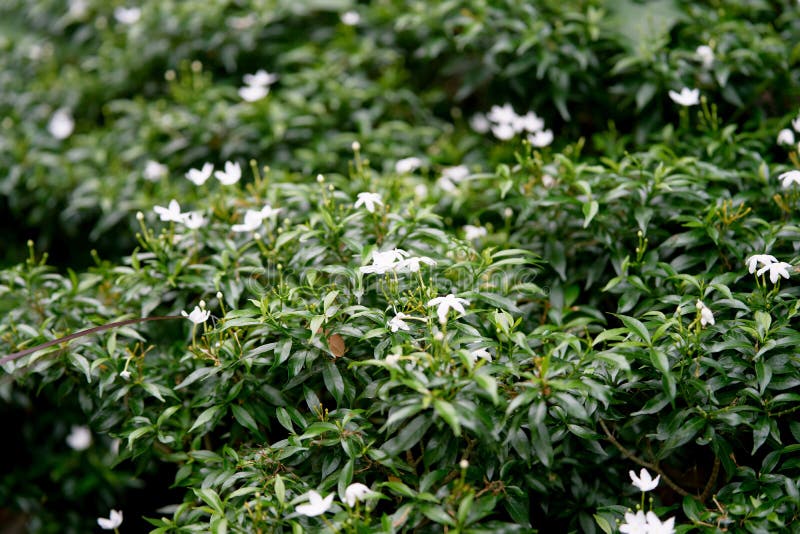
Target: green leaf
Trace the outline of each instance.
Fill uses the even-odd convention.
[[[187,432],[192,432],[197,428],[209,422],[221,412],[225,408],[222,406],[212,406],[202,412],[194,423]]]
[[[224,515],[224,511],[222,502],[218,494],[212,488],[192,488],[196,496],[202,500],[216,513],[220,515]]]
[[[617,316],[629,330],[636,334],[637,336],[649,346],[651,345],[651,340],[649,332],[646,326],[640,321],[632,317],[621,314]]]
[[[591,222],[598,212],[599,208],[598,201],[592,200],[583,204],[582,209],[583,214],[585,218],[583,224],[583,228],[587,228]]]
[[[456,526],[455,520],[449,515],[448,515],[440,505],[423,505],[419,508],[425,516],[436,523],[451,526]]]
[[[456,436],[460,436],[461,432],[461,427],[456,410],[451,403],[440,399],[434,399],[433,401],[434,411],[448,423]]]
[[[232,404],[230,407],[235,419],[243,426],[258,436],[261,435],[256,421],[246,408],[237,404]]]
[[[326,388],[334,398],[338,406],[341,406],[344,395],[344,382],[341,374],[334,362],[328,361],[324,363],[322,368],[323,380]]]
[[[499,404],[498,388],[496,379],[481,368],[473,377],[477,385],[482,389],[488,393],[494,405]]]
[[[275,476],[273,487],[274,485],[274,491],[279,503],[284,504],[285,502],[285,485],[282,478],[278,473]]]

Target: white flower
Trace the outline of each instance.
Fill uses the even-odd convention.
[[[48,130],[53,137],[62,140],[68,138],[74,131],[75,124],[69,110],[65,108],[60,108],[54,112],[48,124]]]
[[[85,426],[72,426],[70,434],[66,438],[67,443],[73,450],[80,451],[86,450],[91,445],[92,439],[91,431]]]
[[[469,168],[465,165],[456,165],[458,166],[447,167],[442,170],[442,176],[446,178],[455,182],[460,182],[466,178],[470,173]]]
[[[782,182],[782,187],[786,188],[790,187],[793,183],[800,185],[800,171],[796,170],[792,170],[782,174],[778,177]]]
[[[422,159],[415,157],[409,157],[400,160],[396,162],[395,167],[395,171],[400,174],[404,174],[412,172],[417,169],[422,165]]]
[[[453,309],[462,314],[466,313],[463,305],[469,305],[469,301],[463,298],[459,298],[452,294],[449,294],[444,297],[437,297],[431,300],[427,304],[428,307],[437,306],[437,312],[440,323],[446,323],[449,310]]]
[[[372,257],[372,265],[360,267],[360,272],[365,273],[385,274],[387,272],[396,270],[403,265],[402,262],[405,257],[408,257],[409,253],[403,250],[395,248],[395,249],[383,252],[377,251],[373,252]]]
[[[168,170],[167,166],[153,160],[148,160],[145,165],[145,168],[143,172],[144,177],[146,180],[155,182],[163,178],[168,174]]]
[[[181,315],[188,318],[192,322],[196,325],[203,323],[208,320],[210,314],[210,310],[202,310],[199,306],[195,306],[192,312],[188,314],[182,310]]]
[[[86,0],[70,0],[69,3],[68,15],[75,19],[83,19],[88,13],[88,4]]]
[[[362,192],[357,194],[357,199],[354,205],[355,208],[358,208],[363,205],[370,213],[375,213],[375,205],[383,206],[382,200],[379,194],[375,193],[367,192]]]
[[[168,221],[182,223],[184,222],[184,216],[181,212],[181,208],[176,199],[172,199],[167,208],[156,205],[153,209],[160,217],[160,221]]]
[[[479,349],[470,350],[469,355],[473,363],[477,362],[478,357],[487,361],[492,361],[492,357],[490,353],[484,348],[477,348]]]
[[[465,233],[465,239],[470,241],[479,239],[487,235],[487,230],[482,227],[471,225],[464,225],[463,229]]]
[[[185,177],[198,186],[202,186],[211,176],[214,168],[213,164],[206,162],[200,170],[192,168],[186,173]]]
[[[141,9],[137,7],[125,8],[127,7],[117,7],[114,11],[114,17],[119,23],[127,25],[131,25],[139,21],[141,14]]]
[[[508,140],[514,137],[516,133],[511,123],[502,123],[491,126],[491,129],[494,136],[501,140]]]
[[[403,260],[399,262],[398,269],[406,269],[410,272],[418,272],[420,269],[422,263],[432,266],[436,265],[436,261],[430,258],[425,256],[419,257],[411,257],[407,259]]]
[[[353,507],[357,501],[361,501],[373,492],[365,485],[361,483],[351,483],[345,490],[345,501],[349,507]]]
[[[98,518],[97,522],[100,527],[105,530],[113,530],[118,528],[121,524],[123,520],[123,512],[111,509],[109,518]]]
[[[779,132],[777,139],[777,144],[782,145],[794,145],[795,141],[795,137],[794,133],[791,129],[785,128]]]
[[[791,264],[784,262],[777,262],[769,265],[766,265],[757,271],[755,275],[759,276],[763,275],[767,271],[769,271],[769,276],[771,283],[776,284],[780,277],[788,279],[790,276],[788,269],[793,267]]]
[[[552,187],[556,184],[556,180],[549,174],[543,174],[541,179],[542,181],[542,185],[547,188],[551,188]]]
[[[647,534],[675,534],[674,524],[675,518],[673,517],[668,519],[662,523],[656,514],[649,510],[646,515],[647,521]]]
[[[231,227],[232,231],[237,232],[252,232],[260,228],[263,222],[264,218],[263,210],[254,210],[248,209],[245,214],[243,224],[236,224]]]
[[[699,104],[699,89],[691,89],[684,87],[679,93],[672,90],[669,91],[669,97],[676,103],[682,106],[693,106]]]
[[[266,204],[260,211],[262,218],[266,219],[281,212],[283,210],[280,208],[272,208],[270,204]]]
[[[355,26],[359,24],[361,18],[358,12],[354,11],[347,11],[340,16],[342,23],[348,26]]]
[[[410,331],[410,326],[403,320],[412,317],[401,312],[398,312],[388,323],[389,328],[393,333],[399,330]]]
[[[654,480],[645,468],[642,468],[638,477],[633,470],[629,470],[629,475],[632,481],[632,484],[638,488],[641,492],[646,492],[656,488],[660,480],[660,474]]]
[[[205,225],[207,221],[200,211],[193,211],[182,214],[182,218],[181,222],[189,229],[197,229]]]
[[[516,116],[513,122],[514,127],[517,132],[526,131],[530,133],[538,132],[544,129],[545,124],[543,119],[537,116],[533,111],[529,111],[523,116]]]
[[[254,102],[262,99],[269,94],[269,87],[263,86],[253,86],[247,85],[238,89],[238,93],[241,98],[247,102]]]
[[[246,74],[243,76],[243,80],[246,85],[253,87],[265,87],[273,84],[277,81],[278,77],[276,74],[270,73],[260,68],[255,74]]]
[[[130,371],[126,370],[123,370],[123,371],[119,373],[119,376],[125,380],[127,380],[126,381],[130,379],[131,375]]]
[[[625,523],[621,524],[619,528],[620,532],[624,534],[649,534],[647,520],[645,514],[640,510],[635,513],[627,512],[624,514],[625,519]]]
[[[224,185],[232,185],[238,182],[241,177],[241,168],[238,162],[225,161],[225,171],[215,171],[214,176]]]
[[[396,364],[400,361],[401,357],[399,354],[391,354],[386,356],[384,360],[387,364],[391,365],[395,365]]]
[[[696,305],[696,309],[700,312],[700,316],[701,326],[705,327],[709,324],[714,326],[715,320],[713,313],[701,300],[697,300]]]
[[[695,54],[700,60],[702,64],[703,68],[708,69],[712,66],[715,58],[714,51],[710,46],[706,45],[701,45],[696,48]]]
[[[553,142],[554,136],[552,130],[538,131],[534,133],[527,136],[528,140],[533,146],[541,148],[548,146]]]
[[[476,113],[478,114],[473,115],[469,122],[472,129],[477,133],[484,134],[488,132],[491,126],[489,121],[486,116],[480,113]]]
[[[761,266],[767,266],[774,263],[777,263],[778,261],[774,256],[766,254],[760,254],[756,255],[752,255],[746,259],[746,264],[748,268],[750,274],[755,273],[759,263]]]
[[[487,118],[494,123],[511,125],[518,117],[510,103],[507,103],[502,106],[493,105],[488,114],[487,113]]]
[[[313,490],[306,493],[309,502],[306,504],[296,506],[296,512],[304,516],[312,517],[320,515],[326,512],[331,507],[334,495],[332,494],[323,499],[320,494]]]

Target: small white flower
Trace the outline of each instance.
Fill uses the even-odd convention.
[[[358,208],[363,205],[367,210],[368,212],[373,213],[375,212],[375,205],[383,206],[382,200],[379,194],[375,193],[367,192],[362,192],[357,194],[357,199],[354,205],[355,208]]]
[[[386,272],[393,271],[402,266],[402,262],[405,257],[408,257],[409,253],[401,249],[396,249],[382,252],[378,251],[372,252],[372,265],[360,267],[360,272],[365,273],[385,274]]]
[[[672,90],[669,91],[669,97],[676,103],[684,107],[693,106],[699,104],[699,96],[700,94],[699,89],[691,89],[684,87],[679,93]]]
[[[800,185],[800,170],[792,170],[781,174],[778,178],[781,180],[783,188],[787,188],[794,184]]]
[[[195,325],[203,323],[209,319],[210,315],[210,310],[202,310],[199,306],[195,306],[192,312],[188,313],[182,310],[181,315],[188,318]]]
[[[70,0],[69,3],[68,15],[74,19],[83,19],[88,13],[88,4],[86,0]]]
[[[226,161],[224,166],[225,170],[223,171],[215,171],[214,176],[224,185],[232,185],[238,182],[241,177],[241,168],[238,162]]]
[[[158,181],[168,175],[168,170],[167,166],[153,160],[148,160],[145,165],[143,173],[144,178],[149,181]]]
[[[72,426],[70,434],[66,438],[67,443],[73,450],[80,451],[86,450],[91,444],[92,440],[92,436],[91,432],[87,426]]]
[[[359,24],[361,19],[359,13],[355,11],[347,11],[340,16],[342,23],[348,26],[355,26]]]
[[[468,167],[465,165],[456,165],[458,166],[453,166],[442,169],[442,176],[457,183],[460,182],[469,176],[470,172]]]
[[[114,11],[114,16],[117,21],[122,24],[127,25],[131,25],[137,23],[141,17],[141,9],[137,7],[125,8],[127,7],[117,7]]]
[[[758,254],[750,256],[746,260],[746,264],[748,268],[750,274],[755,273],[757,268],[759,264],[762,266],[767,266],[779,262],[774,256],[766,254]]]
[[[48,130],[53,137],[62,140],[68,138],[74,131],[75,124],[69,110],[65,108],[60,108],[54,112],[48,124]]]
[[[127,380],[126,381],[130,379],[131,375],[130,371],[126,370],[123,370],[123,371],[119,373],[119,376],[125,380]]]
[[[553,142],[554,136],[552,130],[538,131],[534,133],[527,136],[528,141],[535,147],[542,148],[548,146]]]
[[[360,150],[361,146],[358,140],[351,142],[351,147],[352,151],[357,152]]]
[[[501,140],[508,140],[514,137],[516,133],[511,123],[502,123],[491,126],[491,130],[494,136]]]
[[[200,211],[193,211],[182,214],[182,222],[187,228],[192,229],[197,229],[205,225],[207,221]]]
[[[332,494],[323,499],[320,494],[313,490],[306,493],[309,503],[296,506],[296,513],[310,517],[314,517],[323,514],[331,507],[334,495]]]
[[[794,145],[795,141],[795,137],[794,133],[791,129],[785,128],[779,131],[777,138],[777,144],[782,145]]]
[[[412,317],[401,312],[398,312],[388,323],[389,328],[393,333],[399,330],[410,331],[410,326],[403,320]]]
[[[399,354],[391,354],[386,356],[384,360],[387,364],[391,365],[395,365],[400,361],[401,357]]]
[[[518,117],[511,104],[507,103],[502,106],[493,105],[486,117],[492,122],[499,124],[504,124],[511,125]]]
[[[465,239],[469,241],[477,240],[487,235],[487,230],[482,227],[471,225],[464,225],[463,229],[465,233]]]
[[[118,528],[121,524],[123,520],[123,512],[111,509],[109,518],[98,518],[97,522],[100,527],[105,530],[113,530]]]
[[[238,89],[238,93],[241,98],[247,102],[254,102],[262,99],[266,97],[269,93],[269,87],[263,86],[253,86],[247,85]]]
[[[469,301],[463,298],[459,298],[452,294],[449,294],[444,297],[437,297],[431,300],[427,304],[428,307],[437,306],[437,313],[440,323],[446,323],[449,310],[452,309],[462,314],[466,313],[464,305],[469,305]]]
[[[541,179],[542,181],[542,185],[547,188],[551,188],[552,187],[556,184],[556,180],[549,174],[543,174]]]
[[[476,133],[483,134],[487,133],[490,130],[491,124],[485,115],[478,113],[473,115],[469,122],[470,126]]]
[[[514,119],[513,124],[516,131],[519,132],[526,131],[530,133],[538,132],[544,129],[545,124],[544,120],[537,116],[533,111],[529,111],[523,116],[519,116]]]
[[[477,362],[478,357],[487,361],[492,361],[492,357],[490,353],[484,348],[480,348],[469,351],[469,355],[473,363]]]
[[[701,45],[696,48],[695,54],[700,60],[704,69],[709,69],[713,64],[715,57],[713,49],[707,45]]]
[[[422,165],[422,159],[415,157],[409,157],[400,160],[396,162],[395,167],[395,171],[400,174],[404,174],[412,172],[417,169]]]
[[[373,492],[367,486],[361,483],[351,483],[345,490],[345,501],[349,507],[353,507],[357,501],[362,501]]]
[[[624,513],[625,523],[621,524],[619,528],[619,531],[624,534],[649,534],[647,520],[645,514],[640,510],[635,513],[629,512]]]
[[[256,210],[248,209],[245,214],[243,224],[236,224],[231,227],[232,231],[237,232],[252,232],[260,228],[264,219],[263,210]]]
[[[777,262],[769,265],[766,265],[756,272],[756,276],[762,276],[765,272],[769,271],[769,276],[771,283],[776,284],[781,276],[787,280],[790,276],[789,269],[793,267],[791,264],[784,262]]]
[[[656,488],[660,480],[660,474],[654,480],[645,468],[642,468],[638,477],[633,470],[629,470],[629,475],[632,481],[632,484],[637,487],[640,491],[645,492],[650,491]]]
[[[674,523],[675,519],[674,517],[670,518],[663,522],[658,517],[654,512],[648,511],[646,515],[647,523],[647,534],[675,534]]]
[[[714,325],[715,323],[715,319],[713,313],[701,300],[697,300],[696,305],[696,309],[700,312],[700,316],[701,326]]]
[[[167,208],[156,205],[153,209],[160,217],[160,221],[184,223],[184,218],[179,203],[174,199],[172,199]]]
[[[270,204],[266,204],[260,211],[262,218],[266,219],[271,217],[281,212],[283,210],[280,208],[272,208]]]
[[[425,256],[419,257],[411,257],[406,259],[399,262],[398,269],[404,269],[410,272],[418,272],[420,269],[422,263],[432,266],[436,265],[436,261],[430,258]]]
[[[185,174],[186,178],[198,186],[202,186],[211,176],[214,168],[213,164],[206,162],[200,170],[193,168],[191,169]]]
[[[254,87],[265,87],[273,84],[277,81],[278,77],[276,74],[267,72],[263,69],[259,69],[255,74],[246,74],[243,76],[243,80],[246,85]]]

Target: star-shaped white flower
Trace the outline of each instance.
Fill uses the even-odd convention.
[[[404,174],[412,172],[417,169],[422,165],[422,160],[417,157],[409,157],[397,161],[395,165],[395,171],[400,174]]]
[[[353,507],[357,501],[361,501],[363,500],[372,493],[369,487],[361,483],[351,483],[345,490],[345,501],[349,507]]]
[[[195,306],[192,312],[188,313],[182,310],[181,315],[188,318],[195,325],[203,323],[209,319],[210,315],[210,310],[202,310],[199,306]]]
[[[211,176],[214,168],[213,164],[207,162],[203,165],[202,169],[197,169],[193,168],[188,171],[185,176],[188,179],[196,185],[201,187]]]
[[[781,180],[783,188],[789,188],[793,184],[800,185],[800,170],[792,170],[781,174],[778,178]]]
[[[770,280],[774,285],[778,281],[780,276],[786,279],[790,277],[789,269],[793,267],[791,264],[784,262],[778,262],[766,265],[757,271],[755,275],[760,276],[768,271]]]
[[[256,87],[263,86],[261,87],[272,85],[277,81],[278,77],[276,74],[270,73],[260,68],[255,74],[244,74],[243,79],[244,83],[249,86]]]
[[[236,224],[231,227],[232,231],[237,232],[252,232],[258,230],[263,223],[264,217],[262,210],[255,210],[249,209],[245,212],[243,224]]]
[[[710,46],[706,45],[701,45],[696,48],[695,54],[700,60],[704,69],[709,69],[713,64],[715,57],[714,51]]]
[[[482,227],[471,225],[464,225],[463,229],[465,233],[465,239],[469,241],[477,240],[487,235],[487,230]]]
[[[714,326],[715,320],[713,313],[701,300],[697,300],[696,305],[696,309],[700,312],[700,316],[701,326],[705,327],[709,324]]]
[[[296,513],[310,517],[314,517],[323,514],[331,507],[334,495],[333,493],[323,499],[320,494],[313,490],[306,493],[309,503],[296,506]]]
[[[111,509],[109,518],[98,518],[97,522],[100,527],[105,530],[114,530],[118,528],[121,524],[123,520],[123,512]]]
[[[662,522],[654,512],[648,511],[646,515],[647,523],[647,534],[675,534],[674,524],[675,518],[673,517]]]
[[[193,211],[182,214],[182,218],[181,222],[189,229],[198,229],[206,224],[207,220],[200,211]]]
[[[548,130],[538,131],[528,135],[527,138],[530,143],[535,147],[542,148],[548,146],[553,142],[554,136],[552,130]]]
[[[462,314],[466,313],[464,305],[469,305],[469,301],[463,298],[459,298],[452,294],[449,294],[443,297],[437,297],[430,300],[427,304],[428,307],[437,306],[437,313],[440,323],[446,323],[449,310],[452,309]]]
[[[431,258],[424,256],[418,257],[412,257],[402,260],[397,268],[407,270],[410,272],[418,272],[420,269],[422,263],[432,266],[436,265],[436,261]]]
[[[272,208],[270,204],[266,204],[260,211],[262,218],[266,219],[281,212],[283,208]]]
[[[412,317],[402,312],[398,312],[392,319],[388,321],[388,325],[392,333],[399,331],[397,330],[410,331],[410,326],[403,320]]]
[[[214,176],[224,185],[232,185],[238,182],[241,178],[242,173],[241,168],[238,162],[225,161],[224,171],[215,171]]]
[[[793,146],[795,142],[795,137],[794,133],[791,129],[785,128],[779,131],[777,138],[777,144],[782,145],[786,145]]]
[[[176,199],[172,199],[167,208],[156,205],[153,209],[160,217],[160,221],[183,223],[184,221],[184,216],[181,212],[181,208]]]
[[[488,114],[487,113],[487,118],[494,123],[512,125],[518,117],[511,104],[507,103],[502,106],[493,105]]]
[[[625,523],[621,524],[619,528],[619,531],[624,534],[648,534],[648,528],[646,515],[640,510],[635,513],[629,512],[624,513]]]
[[[699,104],[699,96],[700,94],[699,89],[691,89],[684,87],[679,93],[672,90],[669,91],[669,97],[676,103],[684,107],[693,106]]]
[[[72,426],[69,434],[66,439],[67,443],[73,450],[80,451],[86,450],[91,444],[92,440],[92,436],[91,432],[87,426]]]
[[[376,251],[372,253],[372,265],[360,267],[360,272],[365,273],[385,274],[386,272],[393,271],[401,267],[403,259],[409,256],[409,253],[401,249],[396,248],[385,252]]]
[[[758,254],[750,256],[746,260],[746,264],[748,268],[750,274],[755,273],[757,269],[759,264],[762,266],[767,266],[779,262],[774,256],[766,254]]]
[[[469,351],[469,355],[473,363],[477,362],[478,357],[487,361],[492,361],[492,355],[484,348],[478,348]]]
[[[65,108],[60,108],[54,112],[48,124],[48,130],[53,137],[62,140],[68,138],[74,131],[75,124],[69,110]]]
[[[375,193],[367,192],[362,192],[357,194],[357,199],[354,205],[355,208],[358,208],[363,205],[369,213],[374,213],[376,205],[379,206],[383,206],[383,202],[379,194]]]
[[[641,492],[646,492],[656,488],[660,480],[660,474],[654,480],[646,468],[642,468],[638,477],[633,470],[629,470],[629,475],[632,481],[632,484],[638,488]]]
[[[530,133],[538,132],[544,129],[545,124],[544,120],[536,115],[536,113],[532,111],[528,111],[525,115],[515,117],[512,123],[516,132],[526,131]]]
[[[254,86],[246,85],[238,89],[238,93],[241,98],[247,102],[255,102],[264,98],[269,94],[270,89],[266,86]]]
[[[114,11],[114,16],[117,21],[122,24],[126,25],[130,25],[134,24],[140,20],[141,16],[141,9],[137,7],[125,8],[127,7],[117,7]]]
[[[163,178],[168,174],[168,170],[167,166],[153,160],[148,160],[145,165],[143,173],[144,178],[149,181],[153,182],[158,181]]]
[[[498,124],[492,125],[491,130],[494,136],[501,140],[507,140],[511,139],[515,136],[516,132],[512,124],[510,123],[500,123]]]

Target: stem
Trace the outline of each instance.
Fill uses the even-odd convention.
[[[4,364],[48,347],[73,340],[82,337],[107,330],[132,324],[151,321],[178,319],[184,319],[184,317],[177,315],[171,316],[158,316],[129,319],[110,323],[98,326],[49,341],[45,343],[20,351],[7,355],[0,359],[0,365]]]

